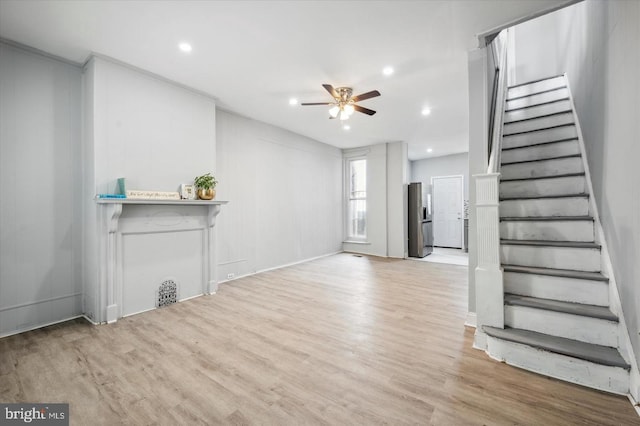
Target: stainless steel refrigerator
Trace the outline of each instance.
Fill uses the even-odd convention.
[[[410,183],[408,189],[408,249],[410,257],[425,257],[433,251],[433,240],[432,223],[429,206],[423,205],[422,194],[422,183]]]

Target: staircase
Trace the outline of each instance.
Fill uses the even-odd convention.
[[[504,273],[504,329],[484,326],[489,354],[510,364],[543,374],[606,391],[622,394],[629,393],[629,364],[620,353],[618,316],[611,311],[609,281],[603,273],[601,247],[596,241],[595,225],[582,152],[571,99],[565,76],[559,76],[508,88],[504,112],[499,193],[500,232],[500,259]]]

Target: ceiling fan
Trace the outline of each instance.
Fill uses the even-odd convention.
[[[324,84],[322,85],[329,93],[334,98],[334,102],[305,103],[301,103],[302,106],[317,105],[329,105],[333,106],[329,110],[329,118],[332,119],[339,117],[340,120],[346,120],[356,111],[369,115],[374,115],[376,111],[357,105],[356,102],[357,102],[376,97],[381,95],[379,91],[375,90],[361,94],[356,96],[352,96],[352,88],[346,87],[341,87],[335,88],[329,84]]]

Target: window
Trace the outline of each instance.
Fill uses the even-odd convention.
[[[353,240],[365,240],[367,228],[366,223],[366,214],[367,206],[366,195],[367,169],[366,159],[349,159],[347,168],[349,179],[348,185],[347,228],[348,239]]]

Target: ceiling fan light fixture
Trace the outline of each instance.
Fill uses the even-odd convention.
[[[340,112],[340,116],[339,119],[342,120],[347,120],[350,116],[350,114],[344,109],[343,108]]]
[[[344,111],[348,114],[346,115],[350,116],[354,113],[355,109],[353,105],[352,104],[348,104],[344,106]]]
[[[340,107],[337,105],[336,105],[329,109],[329,115],[334,118],[336,118],[340,112]]]

